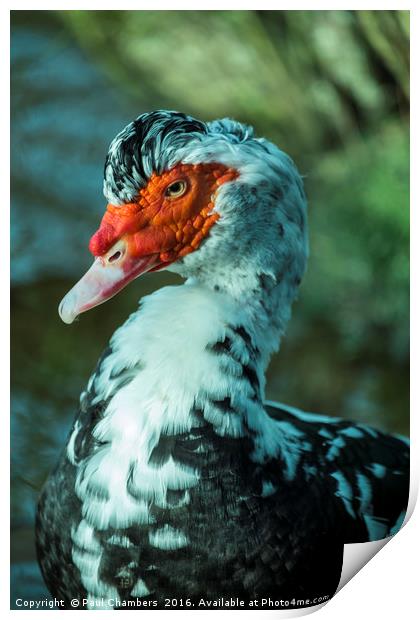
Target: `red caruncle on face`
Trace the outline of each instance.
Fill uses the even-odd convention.
[[[104,256],[121,238],[125,241],[128,253],[133,258],[158,254],[163,267],[197,249],[220,215],[214,212],[214,196],[217,190],[223,183],[234,179],[239,175],[236,171],[220,164],[180,164],[160,175],[153,174],[145,188],[141,189],[135,201],[120,206],[108,205],[99,230],[92,236],[89,247],[94,256]]]
[[[133,202],[118,206],[109,204],[99,229],[92,237],[89,248],[96,258],[92,266],[63,299],[60,305],[60,315],[65,323],[71,323],[81,313],[102,303],[116,294],[132,280],[149,271],[159,270],[199,248],[201,243],[220,216],[214,210],[215,195],[221,185],[236,178],[239,173],[221,164],[180,164],[160,175],[153,174],[145,188],[141,189]]]

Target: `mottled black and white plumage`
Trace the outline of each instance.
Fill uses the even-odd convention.
[[[124,128],[114,139],[111,144],[105,161],[104,174],[104,192],[108,200],[114,204],[130,201],[138,192],[139,188],[145,186],[152,172],[159,173],[170,167],[170,161],[179,147],[183,147],[191,138],[206,134],[206,124],[183,114],[166,111],[156,111],[149,113],[143,114]]]
[[[307,252],[306,203],[301,180],[291,160],[268,141],[255,138],[251,128],[229,120],[204,123],[178,113],[161,111],[142,115],[115,138],[106,159],[104,191],[108,200],[118,205],[132,200],[153,172],[160,173],[179,163],[219,162],[239,170],[239,178],[220,187],[214,203],[221,217],[199,249],[169,267],[189,279],[183,286],[167,287],[147,297],[112,338],[81,397],[80,408],[58,465],[47,481],[40,499],[36,525],[39,562],[50,593],[69,602],[73,598],[164,602],[165,598],[216,599],[224,595],[243,598],[308,599],[335,592],[340,577],[344,543],[378,540],[396,532],[402,524],[408,499],[408,442],[360,424],[304,412],[264,400],[264,374],[271,354],[277,349],[305,268]]]

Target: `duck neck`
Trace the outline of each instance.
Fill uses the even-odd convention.
[[[221,471],[242,455],[259,464],[280,456],[287,449],[282,430],[264,411],[264,370],[270,352],[274,347],[270,340],[278,335],[278,327],[264,336],[264,329],[268,329],[269,313],[262,303],[240,302],[225,291],[190,281],[181,286],[166,287],[143,299],[139,308],[113,336],[108,349],[82,398],[80,417],[74,428],[67,450],[68,459],[78,467],[76,491],[95,525],[103,530],[110,525],[125,527],[134,522],[148,522],[150,497],[161,507],[168,507],[168,489],[187,489],[198,484],[200,473],[193,460],[210,454],[219,455]],[[192,454],[188,466],[177,451],[180,442],[185,442]],[[84,412],[95,411],[98,405],[100,417],[83,425]],[[80,446],[87,446],[88,452],[80,452]],[[87,431],[91,434],[90,441],[85,441]],[[221,454],[231,455],[224,462]]]
[[[201,287],[203,291],[209,291],[215,298],[226,299],[233,312],[234,318],[229,319],[235,323],[242,325],[248,332],[253,345],[259,352],[258,361],[264,374],[272,354],[277,351],[291,315],[291,307],[296,297],[300,280],[294,271],[285,269],[279,275],[270,270],[259,269],[250,269],[249,265],[241,265],[234,269],[230,267],[223,271],[207,271],[187,280],[186,285],[193,285]]]
[[[182,286],[166,287],[143,299],[139,308],[112,337],[109,355],[102,362],[91,386],[96,394],[96,399],[108,402],[103,421],[99,423],[95,431],[98,440],[105,441],[122,433],[128,439],[143,437],[149,452],[160,435],[186,432],[197,424],[197,415],[203,423],[211,423],[219,435],[237,437],[259,431],[264,423],[263,408],[265,381],[265,370],[272,352],[278,348],[280,336],[288,316],[288,312],[274,319],[282,292],[276,284],[262,278],[260,288],[252,294],[234,295],[220,285],[210,282],[205,285],[191,278]]]

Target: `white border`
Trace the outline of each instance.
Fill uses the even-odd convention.
[[[355,615],[394,620],[396,616],[406,619],[417,617],[418,566],[420,519],[418,508],[408,523],[398,535],[372,560],[319,613],[318,617],[325,620],[353,620]],[[412,368],[412,413],[411,419],[412,457],[412,483],[417,493],[419,478],[419,422],[419,397],[417,377],[419,348],[419,331],[414,318],[420,316],[419,289],[416,273],[420,263],[417,243],[419,232],[419,185],[418,181],[420,166],[417,147],[412,146],[411,170],[418,173],[412,175],[411,192],[413,205],[417,204],[417,210],[411,209],[413,243],[411,252],[412,280],[411,314]],[[418,56],[419,12],[411,2],[320,2],[314,7],[314,2],[258,2],[258,9],[307,10],[341,10],[345,9],[402,10],[411,10],[412,56],[415,68],[412,72],[412,103],[414,111],[412,115],[412,140],[419,134],[418,107],[419,67],[416,61]],[[2,367],[0,396],[1,400],[2,428],[1,471],[5,477],[9,469],[8,440],[9,383],[7,347],[4,343],[9,343],[9,316],[7,306],[9,248],[8,217],[0,226],[1,272],[1,283],[4,288],[0,310],[1,341],[5,363]],[[2,213],[9,214],[9,182],[8,178],[9,160],[8,144],[9,138],[9,72],[7,55],[2,53],[2,87],[0,123],[1,131],[0,149],[2,182]],[[106,0],[85,1],[83,9],[104,10],[116,9],[137,10],[172,10],[176,9],[197,10],[197,2],[125,1],[117,7]],[[1,40],[5,49],[9,44],[9,20],[8,9],[17,10],[79,9],[78,3],[64,2],[41,2],[35,7],[32,1],[9,2],[7,9],[1,9]],[[33,613],[9,611],[9,557],[6,551],[1,564],[0,583],[0,605],[7,615]],[[200,3],[200,10],[247,10],[256,8],[256,2],[222,2],[215,0],[210,3]],[[8,534],[8,483],[6,477],[2,516],[2,532]],[[256,616],[253,611],[216,611],[218,619],[244,614]],[[142,617],[159,618],[163,611],[148,612],[143,610]],[[287,612],[267,612],[263,616],[286,617]],[[215,612],[190,612],[190,617],[205,613],[208,617]],[[171,611],[180,617],[185,612]]]
[[[45,0],[34,5],[30,0],[21,0],[13,2],[8,2],[8,9],[13,10],[138,10],[250,10],[254,9],[265,10],[375,10],[409,10],[414,6],[414,2],[402,1],[404,2],[390,1],[379,2],[375,0],[368,2],[336,2],[328,1],[318,2],[314,7],[314,2],[306,1],[287,2],[271,0],[257,2],[249,0],[225,0],[214,0],[210,2],[199,2],[192,0],[181,0],[177,2],[165,0],[125,0],[118,3],[113,3],[108,0],[86,0],[81,7],[79,2],[59,2],[51,0]]]

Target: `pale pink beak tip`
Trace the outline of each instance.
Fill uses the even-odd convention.
[[[85,274],[65,296],[60,303],[58,311],[61,318],[66,324],[72,324],[78,315],[106,301],[115,295],[131,281],[142,274],[159,265],[159,254],[150,255],[138,258],[132,258],[126,253],[116,262],[111,264],[101,257],[95,259],[91,267]],[[112,256],[113,250],[108,253]]]

